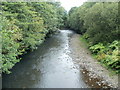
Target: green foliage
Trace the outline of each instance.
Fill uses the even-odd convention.
[[[51,34],[56,31],[60,28],[64,27],[64,24],[63,24],[65,17],[66,13],[62,6],[61,8],[61,6],[60,3],[52,2],[53,3],[47,2],[31,2],[33,3],[25,2],[2,2],[1,4],[3,11],[2,16],[0,16],[0,20],[2,20],[2,22],[0,22],[0,26],[2,26],[2,29],[0,33],[2,34],[2,64],[3,62],[2,68],[2,72],[6,73],[10,73],[10,69],[18,62],[20,61],[20,56],[26,52],[28,50],[33,50],[37,48],[37,46],[41,44],[45,39],[49,33]]]
[[[101,50],[105,49],[104,45],[102,43],[98,43],[100,44],[97,44],[93,46],[90,47],[90,49],[92,52],[98,54],[96,53],[103,51]]]
[[[77,7],[70,8],[72,9],[69,11],[69,15],[68,22],[69,23],[68,26],[69,28],[74,30],[78,33],[82,34],[86,32],[86,27],[84,27],[84,20],[85,14],[88,12],[86,11],[96,3],[94,2],[88,2],[90,3],[85,3],[80,7],[77,8]]]
[[[119,49],[118,45],[119,47],[119,42],[116,40],[112,42],[109,46],[109,48],[113,49],[111,50],[118,49]]]
[[[75,7],[73,7],[69,12],[69,17],[67,22],[69,23],[68,26],[69,28],[74,30],[78,33],[81,33],[79,29],[81,25],[81,23],[79,19],[79,15],[77,10],[79,10]],[[78,27],[78,25],[79,25],[79,26]]]
[[[89,35],[89,41],[93,42],[92,43],[92,44],[96,44],[100,42],[104,43],[111,42],[118,39],[116,36],[118,35],[118,22],[117,20],[118,14],[117,10],[118,12],[118,3],[96,3],[94,6],[89,9],[88,10],[86,14],[85,13],[84,21],[84,25],[87,29],[86,33]]]
[[[118,38],[120,33],[118,18],[119,17],[118,10],[118,3],[116,2],[105,2],[101,3],[91,2],[86,2],[82,6],[78,7],[75,7],[73,8],[69,11],[68,24],[69,22],[68,26],[71,30],[72,29],[81,34],[83,34],[83,37],[88,41],[91,52],[97,56],[97,59],[108,67],[114,70],[118,73],[120,72],[120,56],[118,52],[119,52],[118,46],[120,38]]]
[[[20,43],[17,42],[17,40],[21,39],[21,35],[19,31],[21,30],[15,25],[14,26],[14,22],[12,21],[10,22],[4,18],[2,19],[3,21],[2,25],[3,25],[1,33],[2,33],[2,71],[5,72],[10,73],[9,70],[10,69],[15,65],[13,64],[17,64],[15,63],[19,62],[20,59],[17,59],[17,56],[21,54],[21,51],[18,50],[20,46]]]
[[[97,55],[97,59],[102,63],[107,66],[109,67],[107,68],[113,69],[116,73],[120,73],[120,58],[119,49],[118,45],[120,42],[116,41],[114,41],[110,44],[106,45],[104,45],[101,43],[95,45],[90,47],[90,49],[93,53]]]
[[[69,17],[68,21],[70,22],[69,25],[70,28],[76,31],[82,33],[80,34],[84,34],[84,33],[88,35],[88,41],[90,41],[92,45],[96,44],[100,42],[103,43],[107,43],[111,42],[115,40],[116,40],[120,39],[115,36],[118,36],[119,29],[118,16],[119,16],[118,13],[118,3],[100,3],[88,2],[86,3],[85,3],[81,6],[77,8],[72,8],[69,13]]]
[[[35,11],[38,12],[38,16],[42,17],[44,21],[45,26],[49,33],[53,33],[55,31],[59,28],[60,30],[60,28],[64,28],[64,21],[66,17],[66,12],[64,8],[59,5],[61,4],[57,2],[51,3],[53,2],[39,2],[41,3],[37,2],[39,3],[34,3],[30,6],[34,7]]]

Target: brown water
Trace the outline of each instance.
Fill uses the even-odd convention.
[[[11,70],[13,72],[9,75],[3,75],[3,88],[86,88],[89,86],[83,81],[82,76],[79,67],[73,63],[72,59],[69,54],[70,54],[69,41],[70,36],[75,33],[71,32],[73,31],[65,30],[61,30],[59,34],[55,35],[54,35],[50,38],[46,40],[43,44],[38,47],[38,49],[28,53],[29,54],[24,55],[22,60]]]

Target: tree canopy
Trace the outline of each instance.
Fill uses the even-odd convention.
[[[93,54],[98,55],[96,56],[98,60],[110,68],[111,68],[117,72],[120,72],[120,62],[119,60],[120,58],[118,46],[120,42],[120,38],[118,38],[120,35],[120,26],[119,22],[118,3],[116,2],[105,2],[101,3],[93,2],[87,2],[82,5],[83,6],[78,7],[74,7],[70,10],[68,20],[68,27],[79,33],[83,35],[84,38],[88,41],[90,50],[91,50]]]
[[[66,13],[65,9],[61,6],[59,2],[3,2],[1,3],[2,9],[2,15],[0,15],[2,22],[0,22],[0,24],[2,27],[2,32],[1,30],[2,36],[2,63],[3,63],[2,67],[2,71],[8,73],[10,73],[10,71],[9,71],[16,63],[20,61],[20,55],[24,54],[27,50],[32,50],[37,48],[37,45],[39,45],[44,41],[48,34],[52,34],[53,33],[59,29],[64,27],[64,21],[66,17]]]

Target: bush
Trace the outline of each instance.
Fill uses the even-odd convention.
[[[98,54],[100,52],[104,52],[102,51],[106,48],[105,47],[102,43],[98,43],[100,44],[97,44],[93,46],[90,47],[90,49],[93,53]]]
[[[19,55],[21,55],[21,51],[19,51],[20,45],[21,44],[16,41],[19,40],[22,38],[20,31],[19,33],[20,29],[15,25],[14,26],[14,22],[10,21],[12,22],[10,22],[4,18],[3,19],[4,22],[2,23],[3,25],[2,30],[1,34],[2,32],[2,72],[10,73],[9,69],[11,69],[14,65],[15,64],[21,60],[16,57]]]
[[[119,42],[117,41],[113,41],[112,43],[105,46],[102,45],[104,44],[98,44],[91,47],[90,48],[90,49],[93,53],[97,55],[97,59],[102,63],[108,67],[113,70],[117,73],[120,73],[120,62],[119,58],[120,60],[119,47],[118,46]]]
[[[2,20],[2,22],[0,22],[0,27],[1,25],[2,29],[0,33],[2,34],[2,62],[0,62],[1,63],[3,63],[2,68],[2,72],[6,73],[10,73],[10,69],[18,62],[20,61],[20,55],[24,54],[27,50],[33,50],[37,48],[37,46],[41,44],[45,39],[46,36],[47,38],[48,33],[52,33],[58,30],[58,28],[60,28],[64,26],[62,23],[64,20],[65,11],[60,5],[60,3],[51,2],[34,2],[30,3],[26,2],[2,2],[1,4],[3,11],[2,15],[0,16],[0,20]]]
[[[75,7],[70,10],[68,20],[69,24],[67,25],[72,29],[76,31],[81,33],[83,36],[88,42],[90,48],[89,48],[93,54],[97,55],[97,59],[108,67],[114,70],[118,73],[120,72],[120,62],[119,60],[120,56],[118,53],[119,51],[118,46],[120,38],[118,38],[120,33],[118,32],[120,32],[118,20],[119,16],[118,11],[118,3],[116,2],[105,2],[101,3],[91,2],[87,2],[82,5],[83,6],[77,7],[75,9]]]

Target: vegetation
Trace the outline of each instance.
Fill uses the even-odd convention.
[[[118,37],[120,33],[120,31],[119,26],[120,28],[118,17],[119,19],[118,8],[118,3],[112,2],[101,3],[91,2],[87,2],[82,5],[82,6],[78,7],[74,7],[69,11],[68,16],[64,8],[62,7],[61,6],[59,2],[31,2],[33,3],[27,2],[2,2],[1,5],[3,10],[1,16],[0,14],[0,18],[2,21],[0,23],[1,29],[2,29],[0,33],[2,36],[2,48],[2,63],[2,72],[6,73],[10,73],[10,69],[18,62],[20,61],[20,56],[26,52],[28,50],[32,50],[37,49],[37,46],[41,44],[49,34],[53,34],[55,32],[59,29],[61,29],[67,26],[68,28],[72,29],[78,33],[82,34],[84,38],[87,42],[88,40],[89,48],[99,61],[109,68],[113,70],[117,73],[120,73],[120,53],[119,48],[120,40]]]
[[[56,2],[35,2],[31,3],[25,2],[2,2],[1,4],[3,11],[1,17],[0,15],[0,20],[2,20],[2,22],[0,22],[0,26],[2,26],[2,29],[0,33],[2,34],[2,64],[3,62],[2,68],[2,72],[6,73],[10,73],[10,69],[18,62],[20,61],[20,55],[24,54],[27,50],[33,50],[37,48],[37,45],[39,45],[46,39],[44,38],[48,36],[48,34],[51,34],[59,29],[64,27],[64,23],[63,23],[65,18],[66,12],[63,7],[61,7],[60,3]]]
[[[120,60],[119,48],[118,46],[120,42],[118,37],[120,33],[119,25],[118,20],[118,3],[112,3],[108,2],[104,3],[88,2],[87,2],[82,5],[83,6],[78,7],[74,7],[70,10],[68,20],[68,27],[83,35],[83,37],[87,40],[89,45],[89,49],[90,49],[92,53],[96,55],[97,59],[108,67],[117,72],[118,73],[120,73]]]

